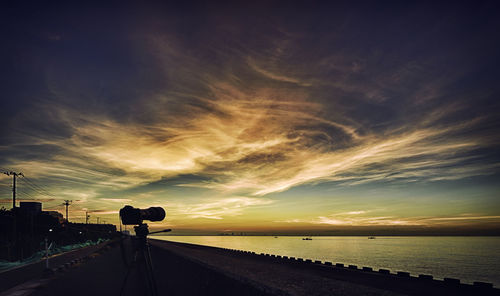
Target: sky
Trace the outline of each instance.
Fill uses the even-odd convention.
[[[69,221],[84,222],[86,210],[94,221],[118,224],[118,210],[127,204],[142,208],[161,205],[167,212],[166,220],[151,226],[173,228],[173,234],[226,232],[342,234],[357,233],[452,233],[475,234],[500,233],[500,90],[500,12],[493,1],[422,3],[381,1],[363,2],[304,2],[254,1],[250,4],[195,2],[188,4],[155,3],[63,4],[6,7],[3,28],[1,86],[0,171],[22,172],[26,177],[17,179],[18,201],[42,201],[44,209],[64,212],[63,200],[71,200]],[[0,206],[10,209],[12,177],[0,175]]]

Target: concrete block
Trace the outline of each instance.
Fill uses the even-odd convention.
[[[340,263],[336,263],[335,266],[338,267],[344,267],[344,264]]]
[[[478,281],[474,281],[476,282],[473,282],[473,286],[484,289],[491,289],[493,288],[493,284],[491,283],[482,282]]]
[[[306,259],[305,262],[308,263],[312,263],[312,260],[310,259]]]
[[[379,269],[379,271],[378,272],[382,274],[390,274],[390,271],[386,269]]]
[[[332,266],[333,265],[332,262],[330,262],[326,261],[325,263],[324,261],[324,265]]]
[[[370,267],[362,267],[363,272],[364,271],[367,271],[370,272],[374,270]]]
[[[356,269],[357,270],[358,269],[356,265],[349,265],[348,268],[351,269]]]
[[[419,279],[424,280],[433,280],[433,276],[431,275],[419,274],[418,277]]]
[[[318,260],[315,260],[314,263],[317,264],[322,264],[322,262]]]
[[[448,285],[458,285],[460,284],[460,280],[459,279],[451,278],[444,278],[444,283]]]
[[[399,277],[408,277],[406,278],[410,277],[410,273],[401,271],[398,271],[397,274]]]

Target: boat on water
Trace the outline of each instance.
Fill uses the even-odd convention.
[[[312,238],[302,238],[302,240],[312,240]]]
[[[375,239],[377,237],[373,236],[369,236],[368,239]]]

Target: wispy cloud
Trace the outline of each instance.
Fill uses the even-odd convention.
[[[132,199],[121,199],[105,198],[100,198],[100,200],[107,201],[109,201],[119,203],[123,203],[132,201]]]
[[[351,217],[339,214],[335,214],[328,216],[319,216],[315,218],[307,219],[292,219],[273,221],[277,223],[282,223],[320,225],[345,226],[388,226],[392,225],[411,226],[432,226],[453,225],[457,225],[457,221],[466,223],[475,222],[483,220],[488,220],[494,222],[500,222],[500,216],[491,215],[489,216],[465,216],[443,217],[407,217],[385,216],[359,217]]]
[[[268,199],[245,197],[240,197],[231,197],[214,200],[205,201],[202,203],[193,204],[179,203],[170,203],[168,208],[172,211],[173,215],[181,215],[193,219],[201,218],[210,219],[222,219],[225,217],[232,217],[241,215],[245,209],[252,207],[268,205],[273,203],[273,201]]]
[[[251,69],[252,69],[260,74],[264,75],[266,77],[277,81],[291,83],[296,84],[302,86],[311,86],[311,84],[306,82],[301,81],[298,79],[283,75],[284,74],[278,74],[262,68],[257,65],[253,60],[249,58],[247,62]]]
[[[279,20],[245,23],[230,14],[222,18],[200,12],[203,26],[191,24],[174,13],[168,17],[152,14],[148,19],[137,19],[122,26],[103,43],[92,25],[81,29],[86,32],[50,30],[55,37],[49,44],[66,43],[60,52],[45,48],[23,53],[34,60],[21,61],[13,76],[15,81],[4,85],[29,85],[23,92],[15,90],[3,94],[17,103],[0,109],[7,117],[0,150],[0,166],[22,171],[44,190],[21,188],[20,197],[50,201],[54,205],[61,199],[80,200],[74,205],[75,211],[82,211],[85,203],[113,212],[122,203],[146,204],[168,202],[183,217],[221,220],[242,215],[245,208],[279,204],[271,201],[273,194],[301,186],[332,182],[339,186],[352,188],[379,184],[442,183],[473,177],[482,177],[499,173],[498,108],[494,88],[475,74],[488,73],[492,62],[479,55],[474,58],[457,50],[464,42],[443,42],[444,48],[426,48],[436,40],[412,28],[408,38],[395,39],[388,35],[372,36],[373,31],[331,22],[332,16],[322,22],[301,17],[304,26],[293,26]],[[327,225],[364,223],[381,224],[428,223],[423,220],[406,220],[393,215],[378,215],[368,219],[368,211],[354,209],[339,216],[317,215],[310,222]],[[449,37],[448,29],[431,23],[433,34]],[[10,178],[1,176],[2,194],[9,195]],[[398,21],[383,22],[377,32],[389,32]],[[188,190],[197,190],[194,201],[181,200]],[[324,24],[324,30],[309,31],[308,24]],[[363,40],[383,40],[388,41],[367,47]],[[44,73],[38,78],[23,74],[17,69],[26,69],[27,73]],[[490,44],[477,44],[478,51],[491,48]],[[33,48],[34,44],[25,44],[22,48]]]

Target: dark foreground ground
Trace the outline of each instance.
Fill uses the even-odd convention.
[[[365,272],[312,263],[300,262],[216,248],[151,240],[151,252],[159,295],[424,295],[499,295],[497,288],[481,290],[471,287],[462,290],[459,285],[446,286],[430,282],[422,285],[413,278],[402,279],[393,275],[383,275],[373,272]],[[0,296],[9,295],[119,295],[128,269],[122,257],[131,258],[131,245],[127,239],[121,248],[117,241],[101,248],[81,250],[72,254],[68,259],[74,263],[51,274],[41,276],[41,270],[34,267],[16,270],[0,274]],[[145,270],[132,268],[123,288],[123,295],[146,295]],[[74,258],[79,256],[84,259],[75,264]],[[53,267],[60,263],[53,259]]]

